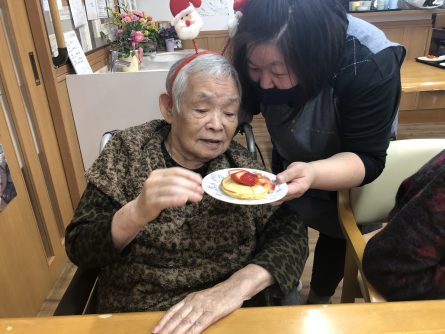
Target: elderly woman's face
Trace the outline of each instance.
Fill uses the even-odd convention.
[[[199,165],[217,157],[226,151],[235,132],[238,122],[238,112],[240,99],[235,81],[231,78],[225,78],[215,79],[203,74],[199,74],[189,78],[187,87],[183,94],[179,112],[172,112],[171,129],[172,148],[174,153],[178,153],[191,163],[186,167],[193,168],[193,161]]]

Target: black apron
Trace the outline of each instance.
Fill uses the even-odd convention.
[[[304,107],[298,114],[291,118],[294,108],[287,105],[278,105],[262,106],[262,112],[276,152],[279,156],[278,159],[273,159],[274,173],[284,170],[294,161],[308,162],[328,158],[337,153],[341,152],[340,138],[338,124],[339,116],[335,104],[335,99],[332,87],[327,86],[315,97],[306,103]],[[305,224],[327,235],[337,238],[344,238],[338,221],[337,204],[337,192],[309,189],[302,197],[289,201],[284,204],[299,214]],[[277,165],[277,161],[281,159]]]

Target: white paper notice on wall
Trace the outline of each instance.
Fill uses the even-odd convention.
[[[81,42],[82,47],[84,52],[87,52],[93,49],[92,45],[90,32],[88,24],[85,25],[79,28],[79,31]]]
[[[67,20],[71,20],[71,16],[70,7],[68,6],[62,6],[62,9],[59,10],[60,20],[62,21]]]
[[[97,0],[97,2],[98,14],[99,18],[108,18],[107,5],[107,1],[105,0]]]
[[[100,33],[102,29],[102,27],[101,20],[99,19],[92,21],[92,25],[93,33],[95,38],[99,38],[101,37]]]
[[[97,1],[95,0],[85,0],[85,4],[87,15],[88,20],[95,20],[99,18],[98,13]]]
[[[57,57],[58,55],[58,47],[56,38],[55,34],[50,34],[49,36],[49,40],[51,48],[52,55],[53,57]]]
[[[84,52],[74,31],[64,32],[65,41],[67,48],[69,57],[72,64],[77,74],[92,74],[93,72],[89,64]]]
[[[74,23],[75,28],[77,28],[86,24],[87,24],[87,18],[85,8],[81,0],[69,0],[70,7]]]

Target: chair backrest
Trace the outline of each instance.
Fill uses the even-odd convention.
[[[386,165],[384,170],[378,178],[369,184],[351,189],[350,194],[350,203],[356,220],[358,224],[378,223],[386,221],[388,213],[393,207],[395,203],[395,197],[400,184],[409,176],[413,174],[418,170],[435,155],[445,148],[445,137],[438,139],[412,139],[391,141],[387,152]]]

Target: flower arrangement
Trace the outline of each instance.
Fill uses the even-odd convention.
[[[145,52],[149,51],[159,38],[159,30],[152,17],[138,10],[129,11],[125,6],[116,6],[115,10],[109,9],[112,14],[112,24],[117,28],[115,34],[115,39],[111,40],[107,37],[112,50],[116,50],[125,56],[129,56],[135,50],[141,48]]]
[[[178,36],[174,27],[172,26],[168,27],[164,27],[160,29],[159,34],[160,38],[164,39],[169,39],[173,38],[174,39],[178,39]]]

